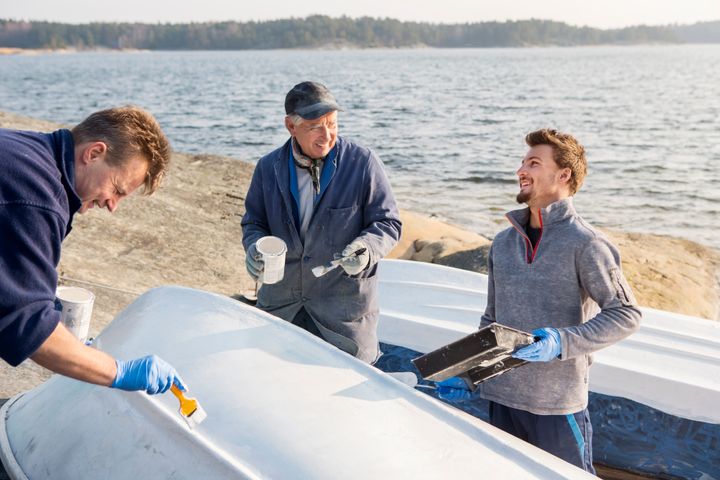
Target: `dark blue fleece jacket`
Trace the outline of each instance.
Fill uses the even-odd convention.
[[[60,130],[48,134],[33,132],[0,129],[0,356],[14,367],[33,354],[55,329],[60,317],[54,306],[57,277],[56,267],[60,259],[61,243],[70,230],[72,218],[81,206],[81,200],[75,191],[74,144],[70,131]]]

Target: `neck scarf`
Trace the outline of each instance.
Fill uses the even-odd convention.
[[[316,194],[320,194],[320,174],[323,162],[323,159],[312,159],[301,153],[301,148],[294,138],[292,138],[292,150],[294,163],[298,167],[307,170],[311,177],[314,189]]]

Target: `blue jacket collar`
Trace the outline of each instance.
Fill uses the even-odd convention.
[[[48,134],[52,143],[57,166],[61,174],[61,180],[66,192],[68,198],[69,212],[69,221],[67,227],[67,233],[69,233],[72,227],[72,221],[74,214],[82,207],[82,201],[75,189],[75,151],[74,140],[70,131],[66,129],[61,129]]]

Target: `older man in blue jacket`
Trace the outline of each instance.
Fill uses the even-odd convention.
[[[287,245],[284,279],[274,284],[263,284],[258,292],[258,307],[305,329],[350,354],[368,363],[374,363],[380,354],[378,344],[377,264],[399,241],[401,230],[399,214],[383,165],[374,152],[337,136],[337,113],[340,108],[329,90],[319,83],[306,81],[297,85],[287,94],[285,102],[285,125],[291,136],[285,144],[259,160],[245,202],[246,212],[242,220],[243,237],[248,273],[257,280],[264,267],[256,246],[258,239],[269,235],[281,238]],[[315,277],[310,270],[334,259],[336,252],[347,258],[337,268],[320,277]]]

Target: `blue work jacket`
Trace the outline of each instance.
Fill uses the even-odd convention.
[[[401,232],[401,223],[397,206],[381,161],[371,150],[338,137],[336,145],[326,160],[321,177],[321,191],[315,200],[314,211],[303,243],[300,237],[297,216],[297,201],[292,192],[298,188],[290,180],[297,182],[291,169],[291,140],[258,161],[245,201],[246,212],[242,220],[243,244],[246,250],[263,236],[272,235],[284,240],[288,247],[283,280],[275,284],[263,284],[258,293],[258,307],[290,322],[304,306],[328,342],[366,362],[373,362],[378,356],[377,324],[378,320],[377,264],[398,242]],[[310,271],[313,267],[327,263],[356,238],[368,247],[370,259],[368,267],[358,275],[350,276],[340,267],[317,279]]]

